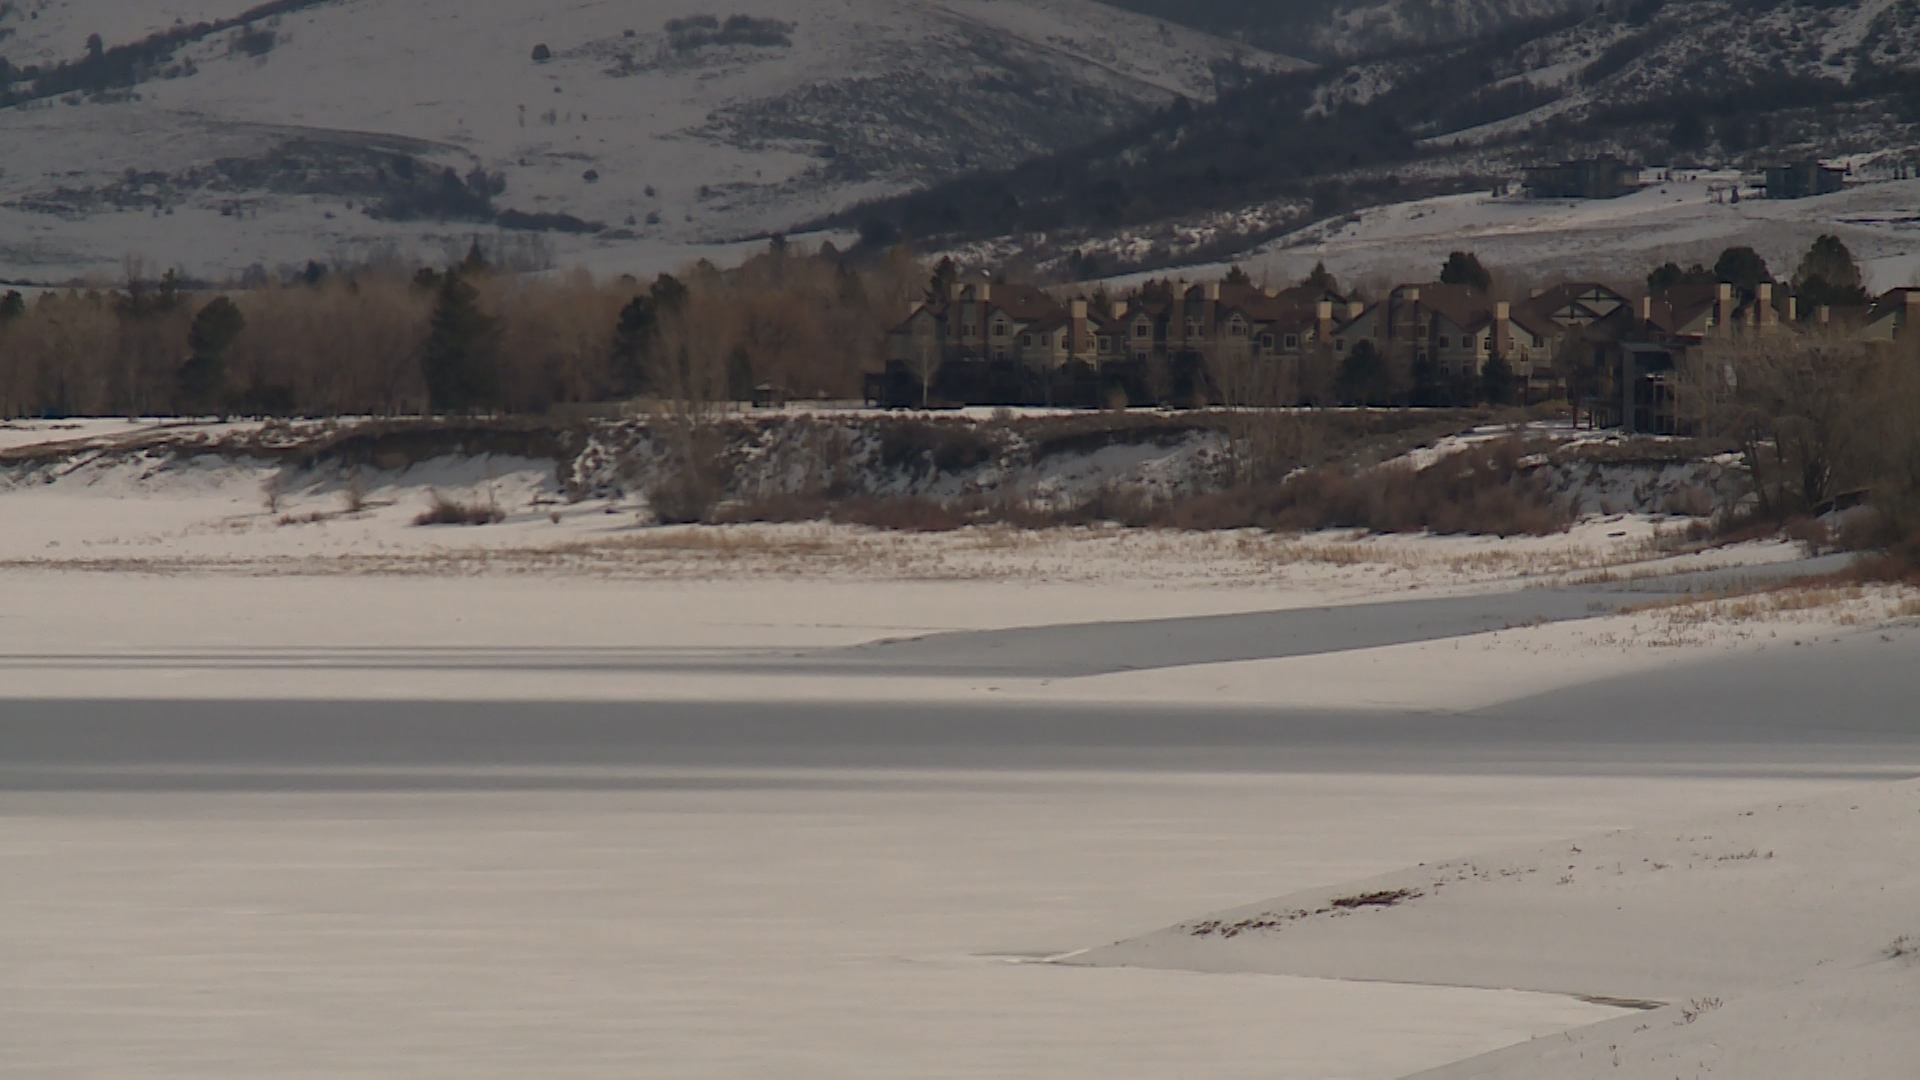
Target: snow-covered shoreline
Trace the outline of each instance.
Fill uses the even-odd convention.
[[[1263,895],[1353,895],[1352,881],[1482,848],[1559,853],[1561,838],[1635,825],[1615,863],[1661,856],[1674,823],[1835,789],[1834,778],[1898,773],[1905,758],[1782,743],[1757,754],[1676,742],[1594,758],[1552,742],[1473,744],[1450,757],[1445,731],[1530,731],[1498,711],[1728,664],[1911,652],[1920,602],[1906,590],[1824,584],[1688,597],[1656,591],[1673,574],[1729,583],[1796,565],[1800,546],[1774,541],[1674,552],[1669,518],[1596,514],[1559,536],[1512,538],[980,527],[922,535],[836,525],[654,526],[622,495],[567,499],[552,461],[501,455],[448,456],[273,486],[277,464],[188,454],[148,463],[91,449],[53,455],[0,494],[0,731],[32,732],[0,766],[0,854],[37,867],[0,885],[0,954],[41,988],[31,1000],[0,990],[0,1038],[36,1064],[86,1062],[110,1072],[136,1059],[210,1076],[236,1075],[149,1020],[155,995],[186,977],[202,990],[185,1013],[218,1026],[208,1009],[255,1008],[265,1035],[221,1029],[235,1069],[273,1073],[288,1046],[345,1069],[460,1061],[481,1076],[530,1048],[567,1063],[586,1038],[629,1065],[641,1036],[677,1074],[743,1078],[801,1052],[845,1075],[874,1075],[870,1028],[845,1030],[841,1010],[948,1042],[887,1055],[933,1076],[1038,1075],[1139,1076],[1203,1064],[1214,1075],[1392,1078],[1531,1039],[1439,1076],[1583,1077],[1600,1039],[1662,1067],[1706,1040],[1761,1039],[1776,1014],[1832,1003],[1843,1024],[1795,1029],[1804,1045],[1877,1038],[1862,1079],[1902,1049],[1909,968],[1868,955],[1897,937],[1892,921],[1796,942],[1856,965],[1796,985],[1772,967],[1724,992],[1705,977],[1671,992],[1724,998],[1724,1009],[1632,1013],[1566,995],[1664,995],[1669,986],[1574,977],[1611,939],[1474,978],[1440,969],[1356,976],[1475,987],[1331,981],[1352,958],[1416,959],[1452,933],[1354,945],[1307,978],[1059,968],[1031,962]],[[1911,888],[1894,829],[1826,836],[1850,811],[1732,820],[1686,909],[1697,916],[1737,878],[1752,921],[1715,927],[1723,943],[1782,924],[1822,872],[1873,914]],[[551,761],[533,726],[528,757],[439,765],[377,760],[422,713],[627,731],[685,716],[682,734],[586,765]],[[372,767],[253,758],[244,738],[197,764],[185,739],[152,767],[121,757],[149,735],[38,761],[63,730],[124,714],[135,732],[317,722],[375,747]],[[1386,644],[1248,652],[1237,639],[1380,609],[1407,612],[1408,632]],[[1507,611],[1611,582],[1639,589],[1608,610],[1448,630],[1451,604]],[[789,728],[852,740],[816,752],[865,765],[772,764],[725,742],[726,731]],[[360,1000],[440,1003],[419,1029],[315,1008],[328,967]],[[1128,650],[1086,671],[927,661],[943,647],[988,655],[1027,640],[1040,660]],[[553,889],[477,879],[460,854],[548,874],[588,914],[551,931]],[[1576,858],[1569,886],[1528,874],[1527,925],[1571,933],[1554,904],[1597,888]],[[139,424],[0,426],[1,447],[139,437]],[[413,525],[431,492],[501,506],[505,522],[477,528]],[[1011,741],[982,763],[941,762],[945,722]],[[395,966],[388,943],[414,910],[448,928]],[[472,1019],[500,1011],[569,1017],[564,1036]],[[1341,734],[1345,718],[1393,717],[1393,749]],[[706,986],[714,1000],[678,1014],[649,986]],[[483,962],[509,943],[533,979],[503,983]],[[1300,722],[1345,739],[1335,753],[1279,738]],[[107,948],[120,982],[106,989],[75,975]],[[585,973],[605,988],[591,1005],[550,990]],[[342,917],[327,896],[382,897],[380,910]],[[1477,933],[1518,909],[1462,903]],[[99,908],[102,867],[135,884]],[[1912,787],[1854,789],[1884,811]],[[786,930],[745,937],[715,911]],[[1615,938],[1658,919],[1644,897]],[[892,751],[857,734],[905,723]],[[1184,634],[1215,642],[1178,658],[1165,648]],[[1537,1058],[1549,1045],[1574,1047],[1572,1063]],[[1051,746],[1027,722],[1087,745]],[[113,1029],[52,1015],[84,1008]],[[894,882],[849,897],[849,879]],[[1581,894],[1596,919],[1613,894]],[[507,842],[532,828],[538,851]]]

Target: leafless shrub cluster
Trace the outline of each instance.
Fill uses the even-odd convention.
[[[496,524],[505,520],[506,514],[491,497],[484,503],[463,503],[434,490],[431,494],[431,505],[414,519],[413,524],[417,526],[448,525],[481,525]]]
[[[1256,527],[1278,530],[1357,528],[1378,532],[1478,533],[1500,535],[1544,535],[1564,529],[1570,522],[1568,509],[1556,504],[1543,483],[1522,468],[1523,446],[1518,439],[1497,440],[1447,457],[1423,470],[1399,463],[1359,470],[1330,466],[1308,470],[1277,483],[1243,485],[1167,505],[1162,522],[1175,528],[1204,529]]]
[[[1754,503],[1748,512],[1723,523],[1724,532],[1770,532],[1786,526],[1792,535],[1817,548],[1833,545],[1871,551],[1862,572],[1877,578],[1920,580],[1920,344],[1911,339],[1882,348],[1835,336],[1777,335],[1741,338],[1709,348],[1691,373],[1685,391],[1695,416],[1709,432],[1736,440],[1753,481]],[[1840,512],[1835,524],[1804,519]]]

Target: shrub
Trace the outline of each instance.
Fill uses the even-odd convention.
[[[432,501],[430,507],[415,518],[413,524],[417,526],[446,525],[481,525],[496,524],[504,520],[506,515],[489,496],[488,503],[462,503],[433,490],[430,494]]]

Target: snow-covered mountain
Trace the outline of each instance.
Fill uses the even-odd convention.
[[[1241,257],[1265,241],[1369,207],[1508,188],[1532,166],[1611,153],[1660,173],[1729,170],[1755,177],[1764,166],[1817,158],[1846,164],[1855,182],[1910,177],[1920,172],[1920,6],[1908,0],[1625,0],[1526,15],[1516,7],[1426,0],[1379,0],[1402,21],[1443,9],[1462,16],[1481,9],[1495,29],[1468,40],[1395,51],[1255,81],[1207,106],[1169,111],[1094,145],[989,177],[973,177],[862,209],[956,254],[1002,261],[1015,252],[1042,272],[1085,278]],[[1293,6],[1286,0],[1193,0],[1199,14]]]
[[[622,0],[283,0],[260,8],[241,0],[0,0],[0,54],[15,103],[0,110],[0,278],[47,281],[118,272],[127,257],[205,277],[393,251],[433,256],[504,225],[523,247],[639,272],[873,197],[1072,145],[1178,99],[1210,100],[1224,81],[1299,66],[1299,62],[1081,0],[779,0]]]

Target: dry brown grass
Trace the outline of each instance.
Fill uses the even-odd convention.
[[[463,503],[434,490],[430,495],[432,504],[412,521],[415,526],[457,525],[468,526],[497,524],[505,520],[506,514],[491,498],[485,503]]]

